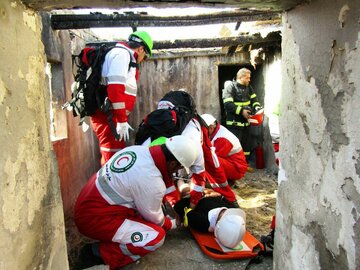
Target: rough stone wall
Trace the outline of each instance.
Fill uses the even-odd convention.
[[[359,21],[360,1],[334,1],[318,0],[297,8],[284,14],[283,21],[284,25],[283,36],[283,87],[280,122],[281,165],[283,169],[280,173],[277,212],[277,228],[275,242],[275,269],[360,269],[360,218],[360,168],[360,139],[358,131],[360,124],[359,112],[360,92],[360,57],[359,48],[360,26]]]
[[[59,182],[55,157],[49,137],[49,97],[45,74],[45,68],[44,48],[41,42],[41,20],[35,12],[26,9],[17,1],[3,0],[0,4],[0,58],[2,63],[0,67],[0,143],[1,147],[0,164],[1,177],[0,182],[0,269],[68,269],[62,205]]]

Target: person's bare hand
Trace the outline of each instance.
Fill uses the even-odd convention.
[[[190,193],[190,187],[184,187],[181,191],[181,198],[187,197]]]
[[[249,119],[250,115],[251,115],[251,111],[247,109],[243,109],[242,114],[244,118]]]
[[[204,197],[220,197],[221,195],[221,194],[211,189],[204,189]]]

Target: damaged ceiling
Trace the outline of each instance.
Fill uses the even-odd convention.
[[[159,8],[188,7],[215,7],[219,8],[224,7],[231,7],[254,10],[269,10],[279,12],[291,9],[296,6],[311,1],[309,0],[200,0],[196,1],[176,0],[163,0],[158,1],[150,0],[135,0],[131,1],[123,0],[76,0],[78,1],[70,0],[22,0],[23,4],[30,8],[37,10],[49,11],[57,9],[91,8],[103,8],[116,9],[130,7],[155,7]]]
[[[283,11],[291,9],[310,0],[202,0],[196,1],[174,0],[159,1],[145,0],[122,1],[110,0],[21,0],[28,7],[40,11],[50,11],[68,9],[92,9],[95,11],[86,15],[72,14],[52,14],[51,19],[51,26],[54,30],[61,29],[81,29],[101,27],[131,27],[133,31],[142,26],[159,27],[204,25],[208,24],[236,22],[236,31],[242,22],[253,21],[275,21],[279,22]],[[154,49],[176,48],[207,47],[230,46],[230,48],[239,45],[256,44],[260,47],[270,43],[276,46],[280,46],[281,40],[281,35],[277,32],[268,37],[251,36],[227,37],[227,39],[195,40],[180,40],[166,41],[162,43],[155,42]],[[235,8],[231,12],[225,11],[216,13],[191,16],[170,16],[166,17],[154,16],[144,13],[138,13],[130,12],[122,14],[115,12],[112,14],[103,14],[96,11],[96,9],[103,8],[114,9],[131,8],[134,7],[174,8],[185,7],[230,8]]]

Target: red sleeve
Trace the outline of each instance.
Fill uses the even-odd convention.
[[[165,231],[169,231],[171,229],[172,225],[172,224],[169,218],[165,216],[164,221],[164,225],[163,223],[162,227]]]
[[[231,150],[232,150],[233,146],[233,144],[228,140],[224,138],[217,138],[213,143],[216,149],[215,151],[218,157],[226,158]]]
[[[164,196],[164,201],[168,202],[171,206],[171,207],[175,207],[174,206],[177,201],[179,201],[180,197],[179,191],[176,189],[168,193]]]
[[[126,93],[125,92],[125,85],[121,84],[108,84],[107,89],[108,97],[112,104],[113,108],[113,112],[114,118],[116,122],[127,122],[128,117],[127,116],[132,110],[134,106],[136,98],[136,96],[130,95]]]
[[[193,186],[190,192],[190,202],[196,205],[202,197],[205,184],[205,178],[204,180],[205,172],[198,174],[193,174],[192,179]]]

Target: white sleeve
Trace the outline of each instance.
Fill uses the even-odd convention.
[[[142,144],[144,146],[145,146],[149,147],[151,143],[151,139],[149,136],[149,138],[145,140]]]
[[[197,120],[191,120],[185,128],[183,132],[182,131],[182,135],[186,136],[194,141],[196,145],[198,154],[193,164],[190,168],[191,173],[200,173],[205,171],[205,167],[203,151],[202,146],[202,133],[200,125]]]
[[[106,54],[103,66],[102,73],[102,77],[106,78],[108,84],[126,84],[130,60],[130,56],[129,52],[125,49],[119,48],[114,48]]]
[[[142,217],[146,220],[156,224],[162,227],[164,220],[164,215],[161,206],[163,198],[165,194],[166,188],[162,178],[160,177],[150,177],[138,185],[133,186],[131,187],[136,208]]]

